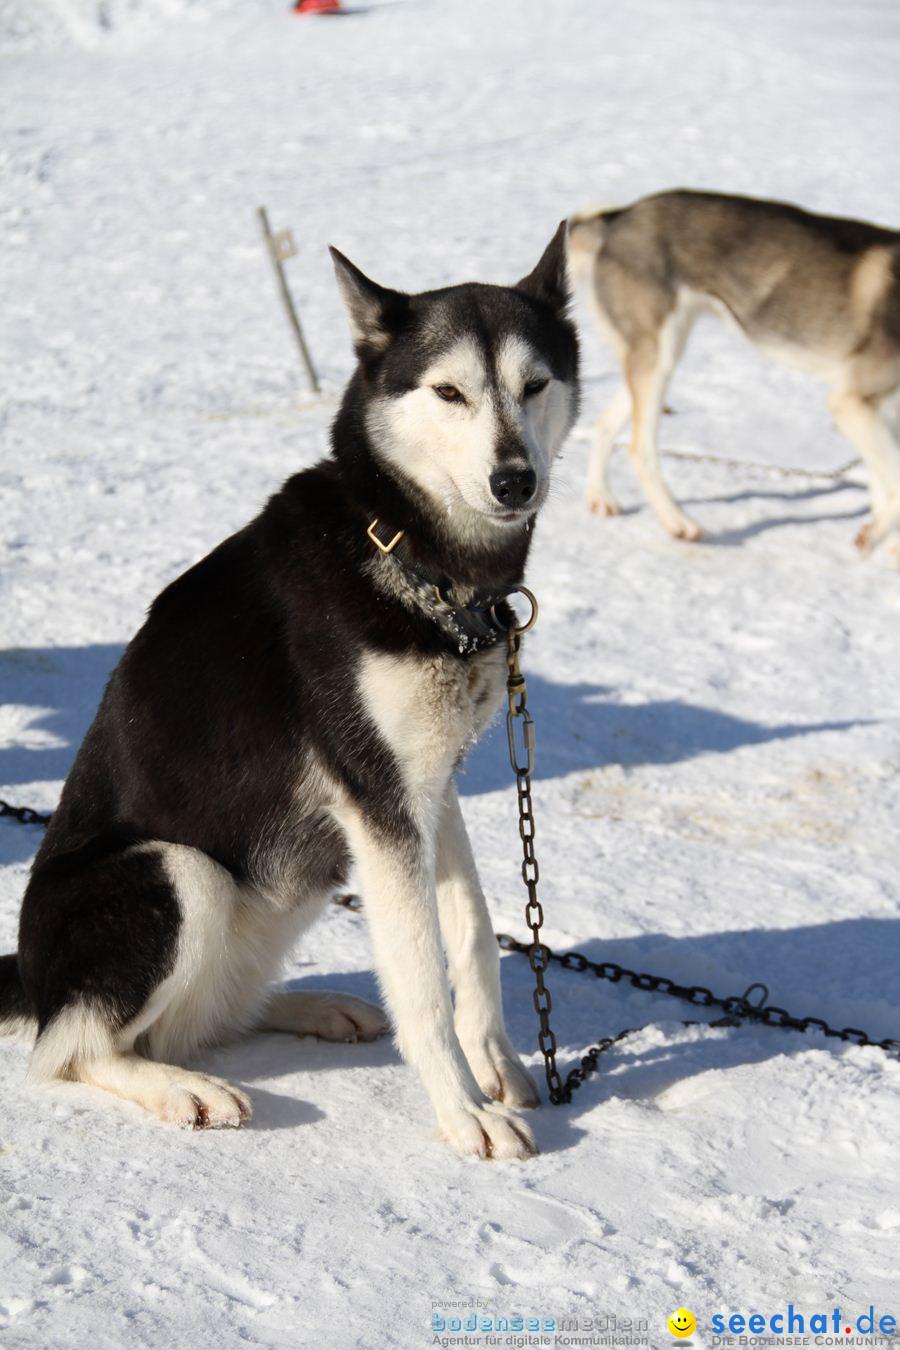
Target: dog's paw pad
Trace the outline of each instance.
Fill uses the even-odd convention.
[[[474,1046],[464,1046],[467,1058],[478,1085],[488,1098],[512,1108],[533,1108],[539,1104],[540,1096],[536,1082],[509,1043],[490,1042]]]
[[[390,1028],[388,1019],[382,1008],[366,1001],[348,995],[339,1005],[341,1015],[349,1023],[351,1040],[371,1041],[387,1033]]]
[[[509,1107],[531,1109],[539,1105],[540,1095],[535,1081],[529,1072],[519,1063],[506,1062],[500,1067],[499,1078],[500,1093],[491,1092],[487,1095]]]
[[[607,518],[615,517],[621,514],[621,508],[615,500],[609,497],[596,495],[589,495],[586,499],[586,505],[589,512],[594,515]]]
[[[672,527],[670,531],[674,538],[686,542],[695,542],[700,540],[703,536],[702,528],[695,522],[687,518],[678,522]]]
[[[444,1115],[440,1122],[442,1137],[458,1154],[486,1159],[505,1160],[525,1160],[538,1152],[534,1136],[526,1123],[498,1104],[491,1104],[481,1107],[474,1103]]]
[[[282,996],[280,1027],[300,1035],[310,1035],[329,1041],[344,1042],[371,1041],[389,1031],[389,1023],[383,1009],[355,996],[320,991],[296,992]]]
[[[238,1127],[253,1116],[250,1101],[242,1091],[221,1080],[190,1074],[184,1080],[173,1083],[161,1093],[156,1106],[156,1113],[163,1120],[186,1129],[197,1130]]]

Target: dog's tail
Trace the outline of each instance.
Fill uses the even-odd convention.
[[[34,1013],[20,977],[17,954],[0,955],[0,1035],[22,1034],[36,1031],[36,1021]]]
[[[615,214],[618,208],[607,206],[594,205],[575,212],[568,220],[567,239],[569,266],[573,281],[582,282],[588,279],[593,262],[603,244],[607,220],[610,215]]]

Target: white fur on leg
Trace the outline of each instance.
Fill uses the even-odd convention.
[[[160,853],[177,896],[181,919],[173,967],[129,1023],[113,1031],[110,1011],[80,1001],[69,1005],[53,1019],[36,1042],[29,1071],[31,1081],[65,1078],[93,1084],[146,1107],[161,1118],[197,1128],[239,1124],[250,1115],[249,1101],[240,1090],[214,1077],[171,1066],[169,1058],[181,1059],[199,1049],[252,1026],[267,998],[267,987],[300,928],[313,917],[324,897],[310,896],[300,912],[283,909],[275,901],[237,883],[223,868],[197,849],[151,841],[139,848]]]
[[[610,488],[608,473],[610,457],[617,437],[629,418],[632,402],[627,388],[623,383],[616,391],[611,401],[596,420],[586,486],[586,503],[589,510],[600,515],[613,516],[619,514],[620,508]]]
[[[671,374],[687,340],[694,314],[688,302],[673,310],[658,331],[654,348],[645,347],[629,353],[626,359],[626,372],[632,399],[632,437],[630,452],[640,483],[651,506],[664,528],[676,538],[691,541],[699,539],[702,532],[699,525],[683,512],[672,495],[662,475],[658,446],[658,427],[664,396]]]
[[[502,1106],[487,1105],[462,1050],[455,1028],[438,918],[435,873],[435,840],[452,769],[461,748],[474,738],[492,714],[503,687],[502,651],[487,653],[469,668],[447,658],[401,659],[370,654],[361,670],[360,689],[368,712],[395,757],[403,775],[407,807],[415,824],[415,835],[404,840],[381,836],[356,806],[348,802],[335,810],[356,861],[379,973],[402,1053],[420,1074],[446,1140],[459,1151],[485,1157],[525,1157],[536,1150],[529,1128]]]
[[[498,1158],[524,1158],[537,1151],[529,1128],[503,1107],[485,1103],[454,1030],[451,1002],[439,930],[433,870],[428,859],[430,840],[419,850],[410,843],[404,848],[377,835],[356,808],[346,805],[339,814],[356,861],[378,969],[392,1015],[401,1052],[418,1071],[432,1103],[442,1135],[459,1153]]]
[[[41,1083],[59,1078],[94,1085],[146,1108],[163,1120],[194,1129],[239,1125],[251,1116],[250,1101],[243,1092],[223,1080],[143,1058],[134,1052],[133,1043],[147,1018],[140,1017],[114,1035],[109,1026],[108,1016],[84,1003],[75,1003],[62,1010],[50,1023],[37,1040],[28,1071],[29,1083]],[[166,983],[147,1004],[155,1010],[171,993],[171,985]]]
[[[80,1001],[66,1007],[55,1016],[44,1029],[36,1041],[27,1072],[28,1082],[33,1084],[74,1077],[73,1066],[79,1063],[98,1061],[110,1058],[114,1052],[114,1039],[106,1016],[100,1011]]]
[[[455,994],[455,1026],[460,1043],[481,1090],[489,1097],[513,1107],[533,1107],[539,1103],[538,1088],[508,1040],[503,1018],[499,968],[499,954],[454,784],[450,785],[438,830],[436,866],[437,894],[441,926],[447,953],[450,978]]]
[[[309,1035],[332,1041],[354,1042],[375,1040],[390,1028],[383,1010],[373,1004],[350,995],[325,991],[288,991],[274,993],[264,1012],[260,1024],[261,1028],[304,1036]]]
[[[837,425],[857,450],[868,468],[871,480],[873,515],[860,531],[855,544],[862,554],[869,553],[886,538],[900,528],[900,447],[881,411],[873,402],[847,390],[838,390],[829,397],[829,409]]]
[[[250,1099],[239,1089],[220,1079],[174,1066],[146,1060],[132,1052],[117,1052],[107,1058],[73,1065],[70,1077],[79,1081],[99,1087],[142,1106],[164,1121],[194,1129],[237,1127],[251,1118]]]
[[[0,1017],[0,1037],[8,1038],[12,1040],[27,1040],[33,1042],[37,1027],[37,1021],[33,1016],[14,1016]]]
[[[197,849],[179,845],[158,844],[164,865],[176,891],[182,919],[173,971],[155,995],[152,1021],[139,1027],[138,1049],[158,1060],[182,1060],[205,1046],[216,1044],[250,1030],[258,1021],[272,982],[278,977],[284,957],[324,902],[324,897],[307,896],[302,906],[288,910],[250,888],[238,885],[224,868]]]

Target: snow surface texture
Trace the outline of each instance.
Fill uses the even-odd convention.
[[[894,1],[670,0],[364,4],[343,20],[297,20],[280,4],[211,0],[3,0],[3,330],[2,609],[0,796],[51,808],[109,670],[158,589],[250,516],[288,473],[320,456],[351,354],[324,244],[331,240],[380,281],[413,289],[462,279],[511,280],[530,268],[561,217],[588,200],[619,201],[678,183],[762,194],[897,224],[900,14]],[[4,1346],[430,1346],[432,1300],[482,1299],[486,1316],[646,1317],[652,1347],[672,1344],[664,1321],[682,1303],[699,1317],[693,1345],[708,1346],[713,1312],[899,1311],[898,1066],[878,1053],[769,1030],[685,1028],[675,1003],[554,971],[551,984],[564,1064],[596,1037],[646,1022],[567,1109],[542,1108],[533,1118],[543,1155],[527,1166],[464,1163],[434,1141],[426,1098],[389,1043],[341,1047],[269,1034],[202,1057],[203,1065],[250,1088],[256,1118],[239,1133],[183,1134],[84,1086],[25,1090],[26,1047],[0,1044],[0,1342]],[[776,1003],[885,1036],[898,1034],[899,589],[883,556],[861,565],[850,546],[867,506],[860,469],[837,481],[814,475],[850,460],[813,382],[768,364],[718,325],[701,329],[676,377],[661,437],[666,450],[738,458],[744,467],[668,459],[672,485],[709,531],[705,545],[674,544],[661,534],[619,455],[615,472],[627,513],[612,522],[588,518],[581,504],[589,424],[614,386],[613,366],[584,308],[585,406],[540,530],[530,575],[543,607],[525,657],[539,740],[536,806],[548,942],[733,993],[764,978]],[[462,780],[464,803],[498,928],[523,934],[514,804],[501,727],[477,749]],[[333,909],[286,971],[302,983],[375,995],[364,921]],[[288,269],[327,392],[307,400],[252,214],[261,201],[302,246]],[[36,832],[0,821],[0,950],[10,950]],[[512,1036],[537,1065],[526,962],[509,955],[502,968]]]

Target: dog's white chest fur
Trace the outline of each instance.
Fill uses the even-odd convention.
[[[398,762],[410,796],[430,796],[451,774],[461,755],[476,739],[494,716],[504,691],[504,649],[501,644],[464,661],[452,655],[424,657],[368,653],[362,661],[359,682],[365,708]]]

